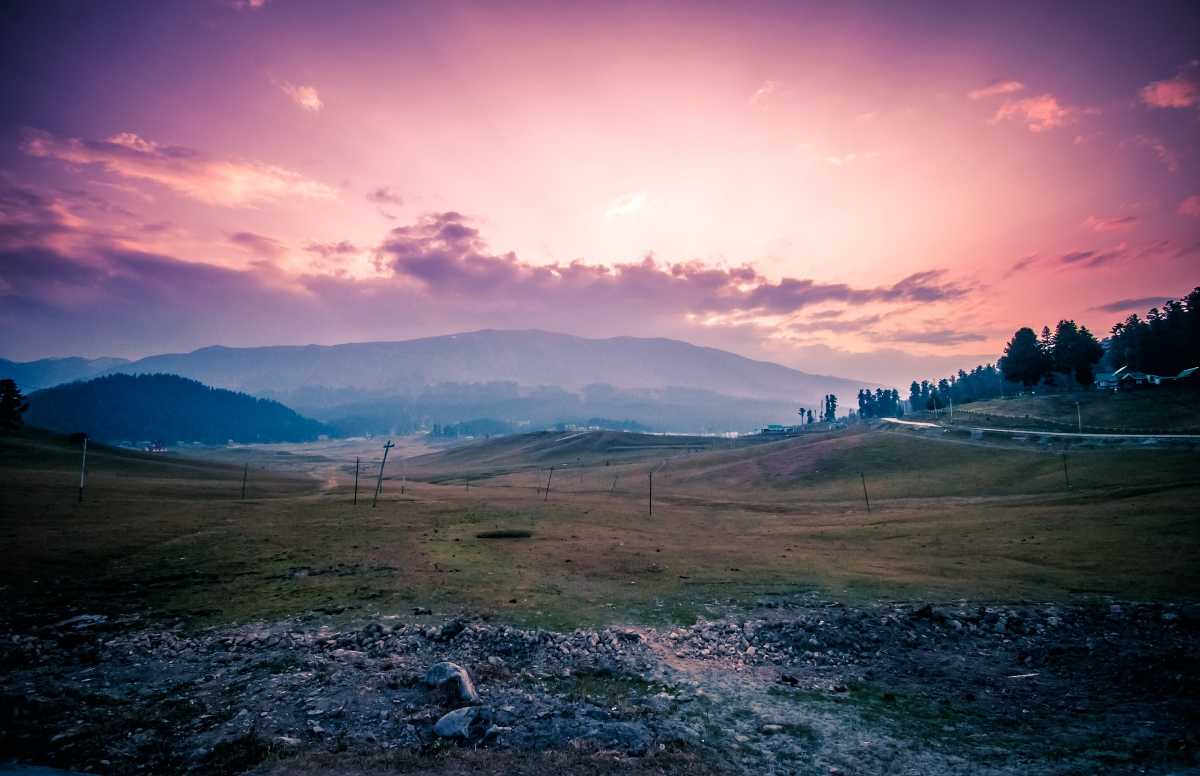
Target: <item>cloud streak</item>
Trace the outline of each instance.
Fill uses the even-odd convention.
[[[1131,310],[1142,310],[1162,304],[1165,300],[1169,299],[1171,295],[1119,299],[1112,302],[1092,307],[1091,310],[1112,313],[1116,313]]]
[[[647,201],[649,195],[645,192],[639,191],[625,194],[615,200],[605,212],[605,220],[610,221],[616,218],[633,215],[640,211]]]
[[[1134,225],[1138,220],[1138,216],[1100,217],[1092,215],[1085,220],[1083,225],[1087,228],[1097,232],[1103,232],[1116,231],[1128,228]]]
[[[285,199],[333,199],[337,194],[332,188],[292,170],[260,162],[216,158],[187,147],[162,145],[128,132],[97,141],[57,136],[44,131],[28,130],[22,145],[24,152],[35,157],[56,159],[72,165],[93,166],[120,177],[151,182],[203,203],[231,207],[253,207]]]
[[[998,81],[981,88],[970,91],[967,95],[969,99],[974,100],[984,99],[990,97],[1011,94],[1024,90],[1025,87],[1023,83],[1013,80],[1006,81]]]
[[[243,231],[230,234],[228,239],[230,243],[248,252],[263,258],[274,259],[286,253],[286,247],[276,240],[265,236],[250,232]]]

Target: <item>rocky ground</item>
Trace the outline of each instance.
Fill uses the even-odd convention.
[[[1200,763],[1200,608],[1111,603],[1089,606],[882,605],[857,609],[808,599],[771,600],[750,611],[675,629],[616,628],[565,633],[517,629],[478,618],[441,619],[424,610],[334,629],[308,618],[195,632],[184,625],[80,614],[49,625],[0,621],[0,759],[98,773],[296,773],[406,767],[454,772],[550,772],[586,762],[589,771],[861,774],[1182,773]],[[538,762],[510,759],[530,752],[547,756]]]

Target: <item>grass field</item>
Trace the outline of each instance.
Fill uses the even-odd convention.
[[[1085,432],[1172,433],[1200,433],[1200,391],[1151,386],[1147,389],[1115,393],[1094,391],[1036,396],[1023,396],[972,403],[956,407],[954,414],[957,423],[975,423],[981,425],[1074,431],[1081,420]]]
[[[45,619],[83,610],[181,618],[191,625],[270,618],[306,611],[337,619],[431,607],[438,615],[470,611],[517,623],[557,626],[677,622],[773,596],[817,589],[834,600],[921,599],[1064,600],[1112,595],[1130,599],[1195,599],[1200,591],[1200,531],[1193,506],[1200,495],[1200,469],[1195,449],[1098,448],[1069,451],[1070,489],[1065,485],[1062,451],[923,437],[902,432],[867,431],[766,442],[598,433],[515,436],[409,459],[402,465],[410,483],[401,496],[397,460],[377,509],[365,497],[373,486],[363,482],[358,507],[351,506],[353,460],[346,448],[316,452],[244,449],[227,462],[219,450],[199,460],[98,449],[89,452],[89,484],[84,504],[76,503],[78,452],[63,441],[32,431],[0,441],[0,537],[7,561],[0,570],[0,596],[14,610]],[[528,538],[478,538],[480,533],[505,529],[531,533]],[[252,465],[248,499],[239,499],[243,461]],[[290,462],[262,471],[263,456]],[[872,501],[869,515],[863,497],[864,478]],[[549,495],[541,489],[554,466]]]

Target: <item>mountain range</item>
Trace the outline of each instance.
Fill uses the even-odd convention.
[[[23,391],[27,392],[100,375],[128,364],[129,360],[118,358],[105,358],[87,359],[79,357],[49,358],[26,362],[16,362],[0,358],[0,378],[12,378]]]
[[[657,430],[730,430],[765,423],[794,421],[797,407],[818,408],[824,395],[833,392],[845,406],[865,383],[807,372],[671,339],[625,337],[593,339],[537,330],[484,330],[466,333],[393,342],[236,348],[213,346],[186,353],[156,355],[130,362],[102,363],[107,360],[62,359],[56,364],[0,362],[0,373],[23,370],[43,382],[29,384],[16,377],[21,387],[40,388],[51,375],[65,381],[102,374],[174,373],[210,385],[274,399],[349,433],[408,429],[433,422],[453,423],[484,417],[535,425],[600,417],[635,421]]]

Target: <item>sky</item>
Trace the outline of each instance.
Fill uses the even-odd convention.
[[[335,3],[268,0],[79,3],[41,0],[5,4],[0,77],[0,356],[20,360],[67,355],[137,357],[219,344],[237,346],[403,339],[485,328],[539,328],[586,336],[663,336],[716,347],[814,372],[898,384],[995,359],[1015,329],[1073,318],[1102,336],[1117,321],[1200,286],[1200,7],[1195,3],[508,3]]]

